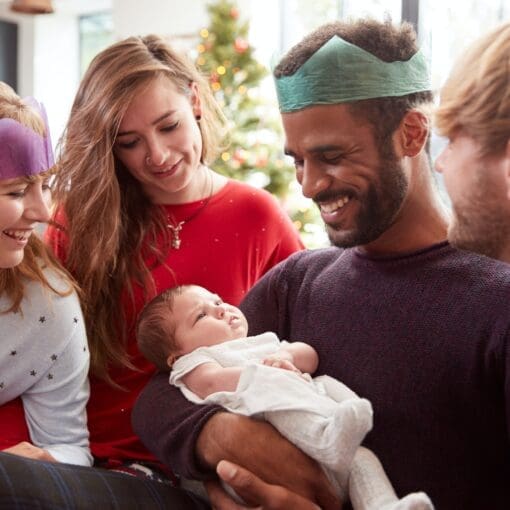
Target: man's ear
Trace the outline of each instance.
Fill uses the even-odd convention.
[[[423,150],[428,138],[430,129],[429,120],[425,114],[417,110],[411,110],[405,114],[399,126],[394,135],[394,141],[396,154],[401,157],[407,156],[410,157],[415,157]]]

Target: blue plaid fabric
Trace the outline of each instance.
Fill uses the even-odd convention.
[[[140,476],[98,468],[90,468],[65,464],[33,460],[5,453],[0,453],[0,510],[29,510],[37,509],[52,510],[122,510],[141,509],[204,510],[211,508],[197,496],[178,488],[173,487],[171,483],[163,483],[145,476]]]

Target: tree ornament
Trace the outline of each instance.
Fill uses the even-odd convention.
[[[248,47],[249,49],[249,44],[246,40],[241,37],[237,37],[234,42],[234,47],[236,52],[240,54],[242,54],[247,51]]]
[[[210,18],[209,26],[200,30],[198,44],[202,44],[197,51],[196,62],[203,74],[209,77],[209,83],[215,98],[228,121],[229,133],[229,150],[221,153],[211,165],[218,172],[229,177],[249,182],[256,186],[263,187],[283,201],[293,187],[295,169],[289,161],[284,159],[283,150],[283,137],[276,106],[260,94],[261,82],[268,73],[267,69],[259,63],[253,55],[252,48],[249,42],[249,23],[241,20],[242,15],[235,0],[209,0],[207,8]],[[287,202],[292,219],[299,220],[303,233],[315,217],[320,221],[319,210],[312,204],[307,205],[310,210],[306,216],[296,210],[295,202]]]

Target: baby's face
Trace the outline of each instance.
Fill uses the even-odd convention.
[[[247,336],[248,328],[247,321],[243,313],[236,307],[223,302],[218,296],[199,286],[194,286],[174,297],[173,310],[173,318],[175,325],[175,338],[178,349],[178,355],[186,354],[202,346],[209,346]]]

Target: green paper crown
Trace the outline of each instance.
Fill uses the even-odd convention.
[[[384,62],[372,54],[348,42],[337,36],[333,36],[320,48],[293,75],[274,78],[281,112],[293,112],[313,105],[328,104],[335,104],[373,98],[402,96],[431,89],[426,60],[421,49],[407,61]]]

